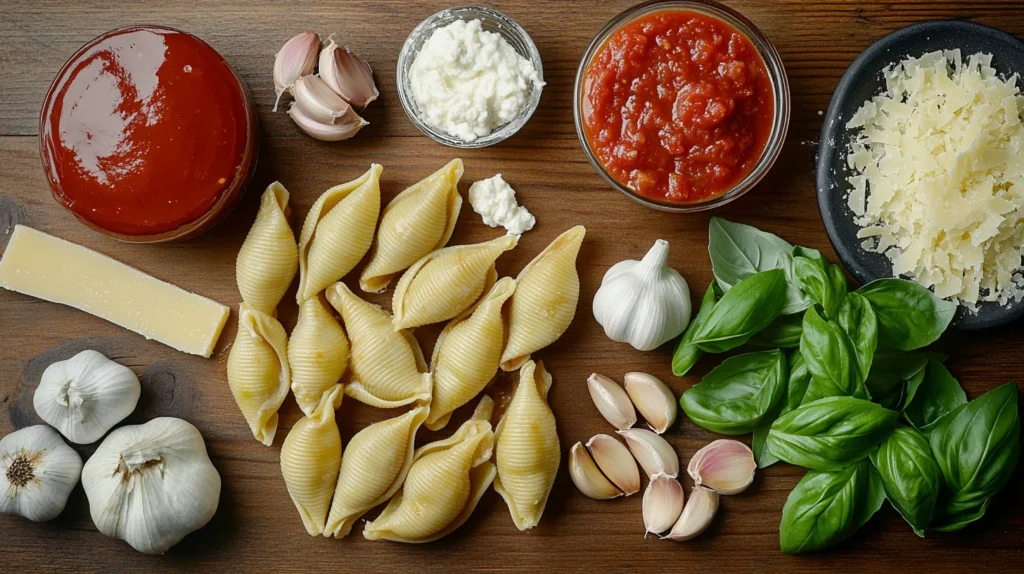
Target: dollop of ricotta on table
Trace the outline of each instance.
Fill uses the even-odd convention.
[[[524,207],[517,204],[514,190],[503,178],[500,173],[490,178],[473,183],[469,190],[469,200],[473,210],[481,216],[484,223],[491,227],[504,227],[508,234],[520,235],[534,227],[536,221],[534,216]]]

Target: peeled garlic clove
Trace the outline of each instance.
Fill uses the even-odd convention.
[[[569,463],[570,476],[578,489],[585,495],[593,499],[602,500],[614,498],[624,494],[602,474],[590,454],[581,442],[577,442],[570,450]]]
[[[374,82],[372,70],[368,63],[342,46],[329,39],[327,46],[320,52],[319,61],[319,75],[328,86],[352,105],[360,107],[364,107],[377,98],[379,94]]]
[[[719,495],[713,490],[697,485],[693,490],[678,520],[669,533],[663,538],[678,541],[685,541],[697,537],[711,524],[717,511],[719,503]]]
[[[677,415],[678,405],[672,392],[661,380],[649,374],[638,372],[632,372],[624,374],[624,388],[635,407],[646,420],[651,428],[660,435],[674,424]]]
[[[687,471],[696,484],[712,489],[723,495],[732,495],[741,493],[753,482],[755,470],[757,466],[751,449],[741,442],[727,439],[720,439],[708,444],[695,453],[688,464]]]
[[[639,491],[640,485],[640,477],[638,468],[629,450],[621,443],[613,437],[605,434],[599,434],[592,437],[586,445],[587,449],[600,470],[613,484],[627,496],[631,495]]]
[[[684,502],[684,492],[682,486],[675,478],[664,475],[656,475],[651,479],[643,496],[643,516],[645,528],[647,533],[659,534],[671,528],[675,524],[681,513]]]
[[[290,39],[275,56],[274,69],[273,73],[276,95],[275,105],[272,111],[277,111],[279,101],[284,92],[292,88],[296,81],[303,76],[312,74],[317,60],[317,53],[320,47],[320,40],[318,35],[312,32],[303,32]]]
[[[325,141],[339,141],[346,140],[354,136],[360,129],[369,123],[352,111],[341,121],[331,124],[321,123],[304,114],[298,106],[293,103],[289,109],[288,114],[304,133],[318,140]]]
[[[79,480],[83,464],[77,452],[67,445],[56,431],[46,425],[34,425],[14,432],[0,439],[0,514],[19,515],[35,522],[47,521],[57,517],[63,510],[71,492]]]
[[[677,477],[679,472],[679,464],[678,457],[670,444],[661,436],[647,429],[633,428],[618,431],[625,439],[630,451],[643,468],[650,478],[662,474],[672,477]]]
[[[618,430],[624,430],[633,426],[637,421],[635,411],[628,395],[622,387],[604,375],[593,373],[588,379],[588,387],[593,401],[604,418]]]

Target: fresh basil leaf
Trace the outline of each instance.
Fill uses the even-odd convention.
[[[761,348],[798,348],[801,336],[803,316],[798,314],[780,316],[748,341],[749,345]]]
[[[918,284],[901,279],[889,278],[874,281],[855,291],[868,299],[878,318],[878,334],[879,344],[906,351],[914,350],[931,344],[944,332],[952,320],[957,308],[956,304],[936,297],[933,293]]]
[[[679,403],[690,419],[699,426],[721,434],[734,435],[752,432],[758,422],[780,399],[785,389],[787,370],[785,354],[778,350],[744,354],[727,359],[714,369],[699,383],[682,394]]]
[[[804,315],[800,351],[812,378],[804,398],[807,402],[830,396],[854,396],[867,399],[866,389],[858,380],[857,370],[850,340],[845,331],[836,322],[823,319],[814,308],[809,308]]]
[[[798,256],[819,261],[825,261],[824,256],[818,250],[801,246],[794,246],[792,253],[794,257]]]
[[[937,360],[940,356],[932,353],[914,352],[909,353],[892,349],[883,348],[876,351],[865,385],[872,401],[892,410],[903,411],[915,395],[925,377],[925,368],[930,357],[935,356]]]
[[[980,508],[1010,480],[1020,455],[1020,420],[1018,408],[1018,393],[1015,383],[1011,382],[996,388],[957,408],[941,419],[929,436],[930,445],[951,495],[942,504],[940,517],[956,517]]]
[[[713,353],[722,353],[744,344],[754,335],[770,324],[774,320],[782,306],[786,286],[784,273],[780,270],[771,270],[754,274],[742,280],[734,287],[725,293],[697,329],[691,342],[703,351]]]
[[[790,351],[787,361],[789,365],[789,374],[784,395],[767,415],[761,418],[753,430],[752,449],[759,468],[765,468],[779,461],[770,451],[767,447],[767,437],[771,426],[778,417],[800,406],[810,381],[811,376],[798,349]]]
[[[744,279],[758,272],[779,268],[779,254],[789,254],[794,249],[790,244],[777,236],[747,225],[732,222],[713,216],[709,223],[709,252],[715,278],[724,293]]]
[[[868,376],[877,346],[878,335],[877,324],[877,319],[874,311],[866,299],[857,293],[849,293],[842,300],[839,307],[837,322],[847,335],[851,344],[851,350],[854,356],[858,385],[865,382]]]
[[[797,315],[813,305],[814,301],[803,291],[794,267],[794,255],[788,253],[779,255],[779,268],[783,270],[786,276],[787,284],[785,302],[780,313],[782,315]],[[801,249],[799,246],[793,250]]]
[[[904,415],[911,424],[923,432],[929,432],[939,421],[942,417],[968,402],[964,391],[959,383],[942,363],[936,358],[929,358],[926,362],[926,367],[922,369],[923,381],[916,395],[910,398],[904,411]]]
[[[944,514],[945,506],[940,500],[940,506],[936,511],[936,515],[928,529],[943,532],[953,532],[961,530],[970,524],[982,518],[991,502],[992,498],[988,498],[980,505],[966,510],[954,511],[950,514]]]
[[[834,472],[808,471],[790,494],[784,506],[780,530],[780,547],[785,554],[798,554],[825,550],[848,538],[862,526],[878,511],[885,499],[885,493],[876,471],[867,459],[843,469]]]
[[[796,277],[801,288],[813,301],[821,306],[826,318],[833,319],[837,316],[840,303],[848,291],[845,277],[841,269],[823,259],[813,259],[802,256],[794,256],[794,269]]]
[[[758,421],[753,430],[751,448],[758,468],[767,468],[780,460],[772,454],[767,447],[767,437],[772,424],[779,414],[778,412],[784,401],[780,401],[772,410]]]
[[[878,450],[870,455],[871,460],[877,470],[887,497],[895,508],[909,524],[917,535],[921,536],[930,523],[935,509],[942,483],[941,473],[926,438],[917,430],[900,425],[882,442]]]
[[[797,349],[790,352],[789,359],[790,371],[786,389],[785,404],[780,414],[784,414],[794,410],[804,403],[805,395],[811,381],[812,376],[800,351]]]
[[[777,419],[771,428],[767,441],[768,446],[773,455],[789,463],[817,470],[831,471],[844,468],[868,456],[889,433],[895,425],[898,414],[869,401],[848,396],[834,396],[807,403]]]
[[[692,368],[702,354],[702,352],[692,341],[695,333],[699,327],[706,319],[717,302],[715,291],[712,284],[707,290],[701,302],[699,311],[684,333],[673,355],[672,362],[672,371],[675,376],[682,377]]]

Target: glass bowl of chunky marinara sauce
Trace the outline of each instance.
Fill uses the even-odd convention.
[[[576,80],[574,98],[575,125],[584,149],[596,170],[617,189],[641,203],[657,209],[679,212],[701,211],[728,203],[750,190],[770,169],[781,149],[789,122],[790,93],[785,71],[776,49],[752,23],[736,12],[713,1],[654,1],[639,4],[614,18],[596,36],[581,61]]]

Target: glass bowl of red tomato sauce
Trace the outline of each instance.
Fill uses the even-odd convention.
[[[595,37],[579,64],[574,91],[574,115],[577,132],[587,156],[600,175],[621,192],[647,206],[664,211],[689,212],[708,210],[737,199],[756,185],[773,165],[785,140],[790,114],[790,91],[782,61],[776,49],[756,26],[737,12],[712,0],[654,0],[632,7],[612,19]]]

